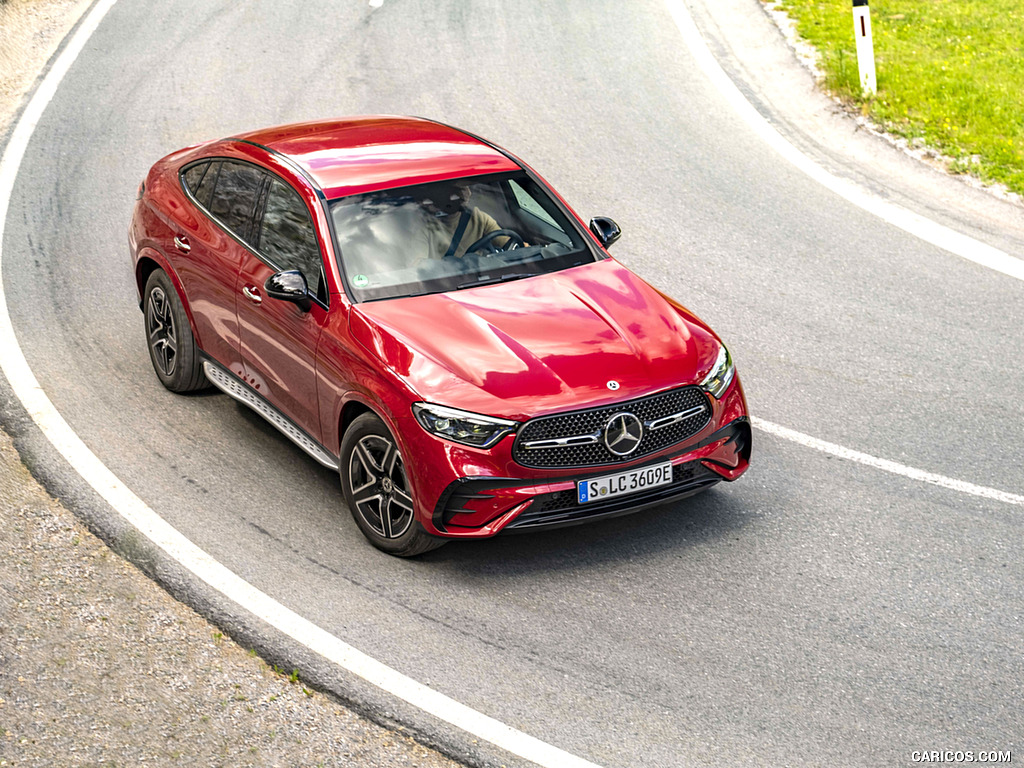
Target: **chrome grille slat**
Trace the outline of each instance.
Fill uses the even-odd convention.
[[[689,386],[670,391],[600,407],[542,417],[527,422],[519,429],[513,449],[513,459],[520,465],[537,468],[570,468],[622,463],[655,453],[685,440],[702,430],[710,421],[712,409],[708,395],[698,386]],[[603,430],[612,416],[625,412],[633,413],[645,426],[644,436],[637,449],[626,456],[617,456],[608,449],[603,438]]]
[[[646,422],[644,426],[648,429],[657,430],[667,427],[684,420],[689,417],[697,415],[703,410],[703,406],[698,406],[678,413],[672,414],[668,416]]]
[[[557,447],[567,447],[575,445],[584,445],[600,442],[600,433],[573,436],[560,438],[530,441],[524,443],[523,448],[530,450]]]

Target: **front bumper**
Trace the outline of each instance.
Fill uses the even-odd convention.
[[[720,430],[701,443],[670,457],[673,473],[671,484],[585,504],[578,503],[578,482],[609,474],[608,470],[576,475],[553,482],[518,481],[507,479],[461,479],[453,482],[439,500],[433,518],[434,527],[446,535],[462,537],[560,528],[633,513],[644,508],[693,495],[722,481],[734,479],[746,469],[750,452],[750,427],[747,419],[740,419]],[[499,515],[479,525],[475,524],[497,510]],[[637,468],[666,461],[663,456],[656,461],[640,463]]]
[[[430,435],[415,420],[401,425],[405,463],[417,508],[417,517],[428,533],[448,538],[487,538],[502,532],[526,531],[568,526],[630,513],[642,508],[691,495],[724,480],[735,480],[750,466],[751,433],[742,388],[737,378],[720,401],[713,401],[713,414],[705,428],[684,442],[632,462],[567,469],[527,468],[513,460],[511,436],[486,451],[458,445]],[[632,494],[581,504],[577,503],[577,482],[621,471],[670,461],[673,467],[672,483]]]

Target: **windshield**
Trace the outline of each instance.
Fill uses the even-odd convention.
[[[330,208],[345,274],[355,299],[362,301],[448,291],[560,270],[597,259],[595,254],[544,189],[524,173],[510,175],[468,178],[387,190],[343,198],[332,202]]]

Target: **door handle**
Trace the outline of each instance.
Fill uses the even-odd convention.
[[[191,249],[187,236],[175,236],[174,243],[177,249],[185,253],[189,253]]]
[[[257,305],[262,304],[262,297],[259,290],[256,286],[251,286],[247,285],[242,288],[242,293],[252,302]]]

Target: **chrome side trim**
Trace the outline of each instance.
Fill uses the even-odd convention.
[[[700,405],[681,412],[643,423],[646,429],[655,430],[662,429],[699,414],[704,411],[706,406]]]
[[[339,460],[333,456],[322,446],[297,425],[239,379],[212,361],[207,360],[202,363],[207,377],[216,387],[229,396],[251,408],[322,465],[334,470],[339,470]]]

